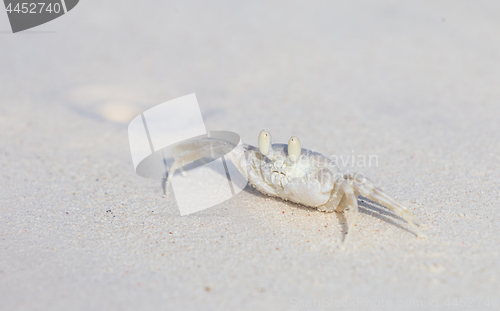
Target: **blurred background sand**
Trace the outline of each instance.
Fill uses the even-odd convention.
[[[56,20],[19,34],[11,34],[6,14],[0,12],[0,310],[197,310],[400,309],[456,309],[463,305],[493,309],[500,304],[499,154],[500,46],[500,1],[341,1],[253,1],[248,3],[224,1],[86,1]],[[134,173],[127,138],[127,121],[156,104],[195,92],[208,130],[229,130],[240,134],[244,143],[256,144],[257,133],[265,127],[277,142],[286,142],[292,134],[300,137],[303,147],[331,155],[377,155],[378,166],[343,169],[363,172],[412,210],[425,227],[426,240],[417,240],[404,224],[383,209],[361,201],[361,214],[350,248],[341,252],[342,227],[337,215],[323,213],[259,194],[250,188],[216,207],[181,218],[174,199],[163,199],[159,181],[143,179]]]

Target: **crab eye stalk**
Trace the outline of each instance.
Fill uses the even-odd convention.
[[[289,159],[293,162],[297,161],[301,153],[301,145],[300,141],[297,137],[293,136],[292,136],[289,141],[288,144],[288,155]]]
[[[264,155],[268,155],[271,147],[271,136],[266,130],[262,130],[259,135],[258,140],[258,145],[260,152]]]

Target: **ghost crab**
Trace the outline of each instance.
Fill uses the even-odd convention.
[[[170,170],[166,183],[167,195],[171,177],[175,171],[188,164],[214,153],[226,154],[231,161],[254,188],[267,195],[274,196],[326,212],[345,212],[348,216],[348,228],[344,242],[350,237],[358,216],[358,196],[361,195],[388,208],[406,221],[418,237],[422,236],[419,228],[419,224],[415,217],[407,207],[398,202],[378,187],[370,180],[361,174],[354,173],[342,174],[334,161],[319,153],[302,148],[300,140],[293,135],[287,144],[272,144],[271,135],[265,130],[261,130],[258,139],[258,147],[245,144],[236,145],[225,140],[208,137],[178,145],[174,149],[174,156],[175,160]]]

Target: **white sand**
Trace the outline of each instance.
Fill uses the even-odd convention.
[[[476,308],[485,303],[500,303],[500,259],[499,198],[500,5],[493,1],[415,1],[411,4],[365,2],[311,5],[284,3],[243,5],[227,2],[178,3],[117,1],[81,1],[69,14],[24,34],[10,35],[6,15],[0,14],[0,116],[0,310],[274,310],[307,309],[306,305],[320,302],[323,309],[398,309],[397,304],[414,304],[413,310],[424,310],[429,304],[437,309],[455,310],[462,303]],[[384,210],[362,203],[358,228],[347,251],[339,251],[342,227],[337,217],[264,196],[251,189],[218,206],[182,218],[173,199],[163,199],[159,181],[143,179],[134,174],[127,141],[127,119],[154,105],[195,91],[208,129],[239,132],[244,142],[255,144],[260,129],[268,128],[276,142],[286,142],[293,133],[301,139],[303,147],[331,155],[377,155],[379,166],[358,168],[409,207],[425,225],[426,240],[417,240],[406,225]]]

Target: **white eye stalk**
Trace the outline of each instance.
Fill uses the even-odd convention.
[[[271,148],[271,136],[266,130],[262,130],[259,135],[258,140],[258,145],[259,149],[262,154],[267,156],[268,155]]]
[[[297,137],[293,136],[292,136],[289,141],[288,144],[288,156],[291,161],[294,162],[298,160],[300,155],[301,155],[301,145],[300,141]]]

